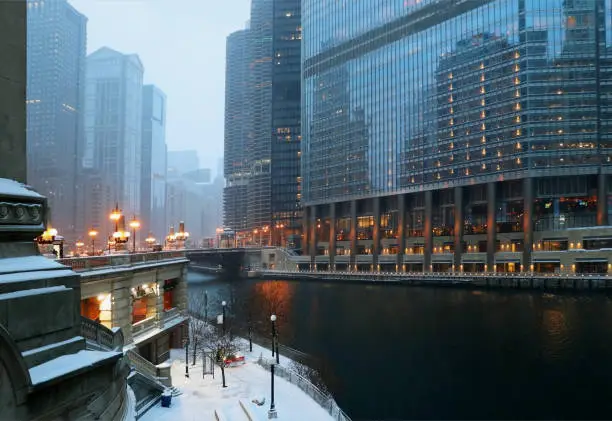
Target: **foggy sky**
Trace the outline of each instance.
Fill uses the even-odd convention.
[[[72,5],[87,17],[88,54],[103,46],[107,46],[123,53],[138,53],[145,67],[144,82],[156,84],[168,95],[166,140],[170,150],[187,149],[198,149],[201,166],[210,168],[215,172],[219,158],[223,155],[225,48],[225,37],[235,30],[242,29],[249,17],[250,0],[69,0]]]

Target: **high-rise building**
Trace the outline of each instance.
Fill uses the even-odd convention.
[[[249,33],[249,90],[248,103],[249,109],[248,144],[250,174],[247,198],[247,225],[250,230],[271,228],[273,243],[299,247],[301,210],[300,147],[301,89],[301,0],[253,0]]]
[[[603,250],[612,247],[611,214],[612,130],[612,48],[612,10],[608,0],[565,0],[536,2],[519,0],[447,0],[442,8],[440,0],[391,1],[382,9],[378,0],[347,3],[310,0],[303,7],[303,46],[302,171],[305,209],[304,228],[312,265],[323,268],[395,271],[612,272],[612,254]]]
[[[226,50],[225,112],[224,155],[223,172],[226,182],[223,194],[223,225],[236,231],[243,231],[248,229],[247,220],[247,188],[250,175],[249,160],[249,151],[247,147],[247,142],[249,118],[248,94],[249,60],[249,29],[233,32],[227,39]]]
[[[27,182],[49,199],[50,221],[70,243],[77,240],[77,173],[81,151],[79,147],[82,138],[84,77],[86,50],[86,30],[87,18],[76,10],[65,0],[42,2],[28,0],[27,29],[27,125],[28,169]]]
[[[108,191],[103,203],[85,203],[85,224],[110,232],[113,228],[108,220],[108,214],[117,202],[127,218],[140,214],[141,159],[142,145],[142,104],[144,67],[137,54],[124,54],[104,46],[87,57],[85,101],[85,149],[83,159],[83,166],[86,171],[94,174],[94,178],[102,184],[101,191]],[[90,208],[100,209],[98,213],[91,212]]]
[[[198,154],[196,150],[180,150],[178,151],[168,151],[167,156],[167,166],[168,174],[174,177],[183,175],[183,174],[196,171],[200,169],[200,164]]]
[[[144,85],[143,91],[142,131],[141,160],[141,181],[140,218],[142,223],[143,231],[150,231],[157,238],[162,238],[167,233],[166,218],[166,209],[167,149],[165,138],[166,122],[166,96],[156,85]]]

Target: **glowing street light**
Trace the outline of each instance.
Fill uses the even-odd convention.
[[[154,248],[153,247],[156,242],[156,240],[151,232],[148,236],[145,240],[145,241],[150,248]]]
[[[141,222],[136,219],[135,215],[129,224],[132,229],[132,235],[133,245],[132,250],[134,254],[136,251],[136,230],[140,228],[141,224],[139,223]]]
[[[91,239],[91,252],[92,256],[95,255],[95,239],[98,234],[98,231],[94,229],[91,229],[88,234]]]
[[[115,207],[112,211],[110,215],[110,219],[115,222],[115,232],[119,232],[118,226],[119,220],[120,220],[122,216],[122,212],[119,208],[117,202]]]

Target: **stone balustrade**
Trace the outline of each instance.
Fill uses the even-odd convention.
[[[81,335],[87,340],[93,342],[106,349],[118,351],[122,350],[124,343],[124,338],[122,330],[119,328],[110,329],[103,325],[85,317],[81,317]]]
[[[163,251],[161,252],[122,254],[97,256],[66,258],[56,260],[60,263],[73,269],[74,271],[79,272],[102,269],[108,267],[130,266],[155,262],[179,259],[183,259],[187,256],[185,251]]]

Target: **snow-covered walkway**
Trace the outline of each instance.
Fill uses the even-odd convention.
[[[240,406],[241,401],[255,418],[251,421],[263,421],[268,419],[267,412],[270,406],[270,373],[258,365],[256,361],[263,352],[264,357],[271,358],[271,351],[253,344],[253,353],[245,352],[246,364],[226,369],[226,380],[227,388],[222,388],[221,371],[216,366],[214,380],[210,374],[203,379],[201,357],[196,366],[189,365],[190,378],[185,378],[185,357],[183,349],[171,351],[173,385],[183,392],[180,396],[172,398],[171,408],[163,408],[159,404],[148,411],[140,420],[145,421],[216,421],[215,411],[219,412],[221,421],[250,421]],[[332,417],[305,393],[297,387],[277,376],[275,380],[275,402],[279,420],[304,421],[333,421]],[[261,406],[252,403],[253,398],[260,400],[265,398],[265,405]],[[281,365],[287,365],[289,360],[281,356]]]

